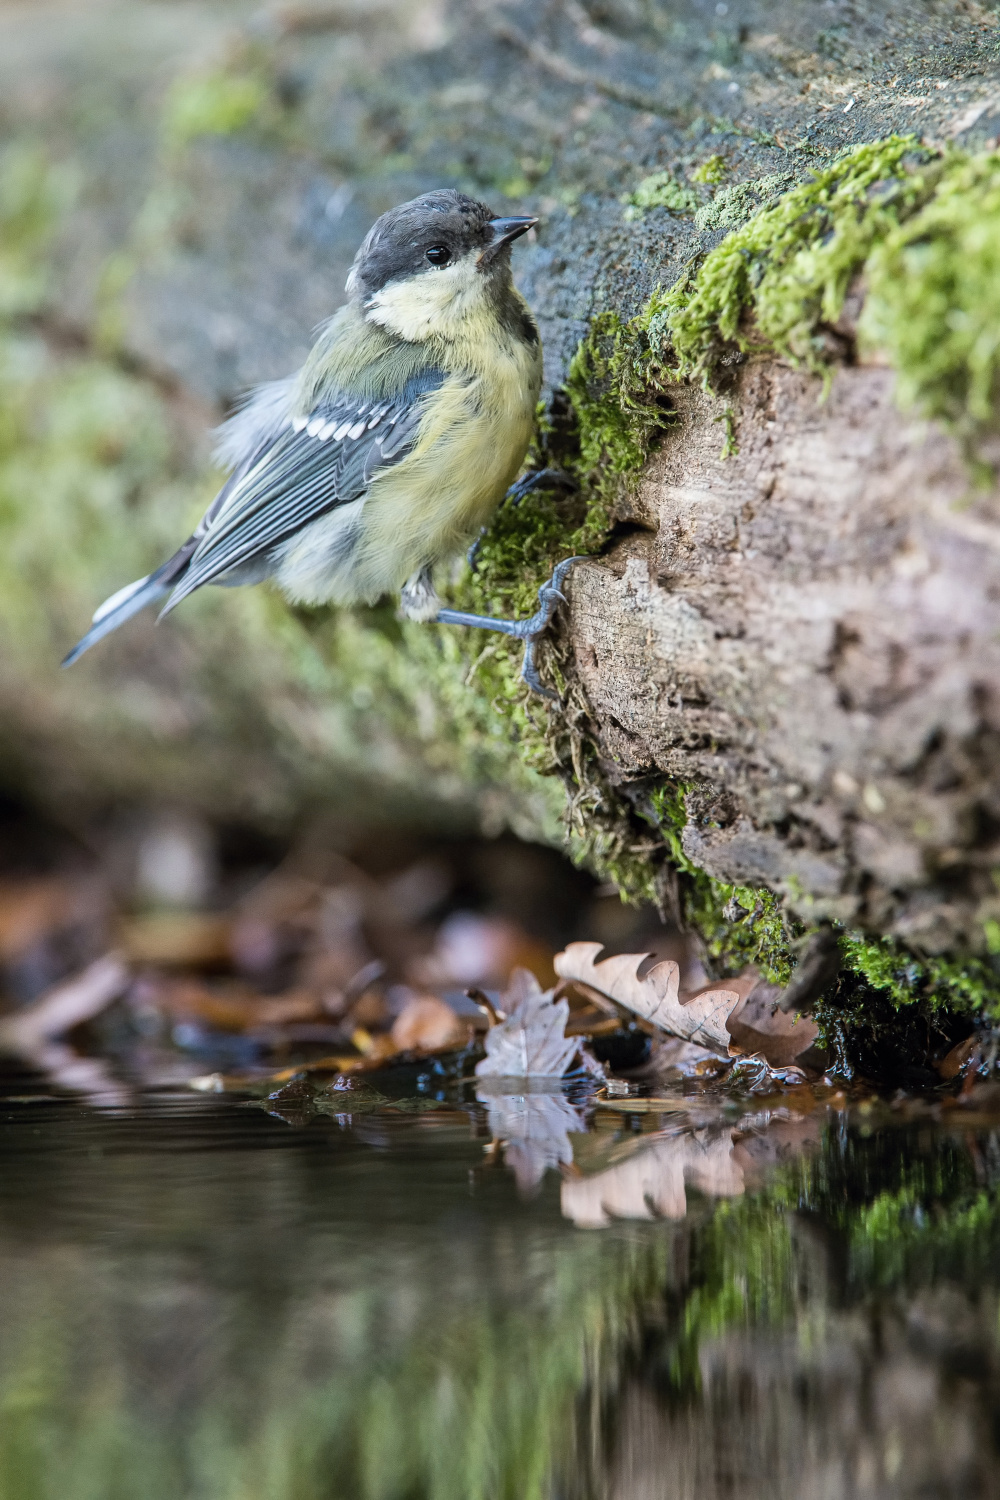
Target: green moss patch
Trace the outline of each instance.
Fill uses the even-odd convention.
[[[695,217],[696,227],[701,230],[731,229],[743,223],[759,210],[762,205],[775,198],[792,184],[794,179],[791,173],[768,174],[758,179],[752,179],[731,185],[721,190],[710,202],[699,209]]]
[[[707,255],[699,267],[656,298],[650,310],[650,338],[670,347],[674,378],[710,381],[720,357],[734,345],[743,352],[764,345],[820,373],[829,365],[829,351],[817,334],[819,324],[836,322],[849,284],[875,246],[899,225],[901,215],[926,203],[942,170],[940,159],[926,159],[913,138],[893,137],[886,141],[859,147],[758,212]]]
[[[899,402],[944,423],[960,438],[978,479],[994,472],[985,454],[998,432],[1000,401],[1000,153],[930,152],[911,137],[895,137],[857,147],[757,211],[757,205],[789,180],[767,177],[725,188],[695,216],[699,228],[720,228],[751,215],[675,285],[652,298],[644,316],[651,350],[663,350],[673,378],[712,384],[721,361],[732,351],[768,348],[828,379],[836,351],[829,331],[839,320],[850,283],[861,274],[868,291],[858,333],[862,346],[887,352],[897,372]]]
[[[662,171],[644,178],[632,192],[624,196],[622,200],[626,205],[625,220],[641,218],[644,210],[661,207],[682,215],[694,214],[702,203],[699,194],[680,181],[670,171]]]
[[[865,267],[868,294],[859,329],[863,344],[887,351],[896,371],[899,402],[946,423],[961,439],[979,477],[988,480],[994,471],[983,456],[984,445],[1000,433],[1000,155],[994,152],[971,158],[948,156],[933,196],[921,210],[891,230],[875,248]]]

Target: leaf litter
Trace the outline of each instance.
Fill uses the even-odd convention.
[[[503,1163],[524,1193],[537,1192],[549,1172],[562,1176],[563,1210],[574,1223],[594,1227],[621,1217],[680,1217],[690,1192],[731,1196],[758,1163],[803,1147],[826,1111],[879,1109],[902,1119],[924,1110],[964,1131],[1000,1114],[996,1037],[976,1034],[940,1060],[940,1098],[871,1103],[863,1084],[843,1089],[826,1077],[814,1021],[782,1012],[779,992],[753,971],[711,982],[676,937],[655,938],[656,954],[640,944],[654,933],[638,925],[632,952],[614,952],[597,940],[564,943],[539,936],[537,890],[505,873],[498,887],[529,890],[518,912],[462,903],[469,877],[447,851],[385,860],[381,871],[312,836],[272,868],[196,879],[197,903],[172,907],[108,873],[122,859],[17,878],[0,876],[0,1049],[59,1092],[80,1095],[96,1108],[121,1108],[143,1088],[230,1092],[298,1129],[323,1116],[347,1129],[366,1119],[471,1125],[484,1137],[484,1169]],[[570,921],[587,931],[587,911],[577,909]]]
[[[781,1068],[817,1051],[818,1027],[810,1018],[788,1014],[780,1008],[780,991],[764,982],[753,968],[733,979],[705,986],[684,997],[680,992],[680,966],[672,960],[660,962],[641,975],[642,967],[653,955],[631,953],[600,959],[601,943],[574,942],[555,958],[555,969],[562,979],[587,985],[671,1035],[734,1056],[744,1053],[758,1054],[769,1066]]]

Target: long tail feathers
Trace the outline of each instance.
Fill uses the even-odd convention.
[[[172,582],[164,580],[163,575],[167,568],[161,568],[156,572],[125,587],[102,604],[93,616],[93,626],[61,663],[62,667],[69,667],[93,646],[147,606],[170,592]]]
[[[170,558],[151,574],[128,585],[107,599],[94,614],[92,628],[63,660],[62,667],[69,667],[94,645],[150,604],[159,600],[172,591],[189,566],[191,558],[198,546],[199,537],[194,533]]]

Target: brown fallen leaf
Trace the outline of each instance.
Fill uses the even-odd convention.
[[[390,1038],[398,1050],[422,1049],[429,1052],[462,1044],[470,1040],[471,1026],[463,1020],[442,1000],[434,996],[419,996],[409,1001],[391,1027]]]
[[[731,1040],[725,1025],[728,1017],[749,989],[745,977],[704,988],[682,1001],[679,994],[680,970],[676,962],[669,959],[656,964],[643,979],[638,978],[638,969],[650,954],[624,954],[597,961],[604,945],[596,942],[574,942],[554,958],[555,971],[561,978],[589,986],[662,1029],[685,1040],[727,1051]]]
[[[657,964],[641,979],[637,971],[650,954],[625,954],[598,960],[602,944],[577,941],[555,957],[555,968],[561,978],[594,988],[642,1018],[673,1035],[729,1054],[760,1053],[771,1067],[789,1066],[815,1046],[819,1029],[809,1017],[788,1015],[780,1010],[781,988],[765,984],[755,970],[712,984],[681,998],[679,965],[669,959]]]
[[[126,957],[133,962],[157,964],[176,967],[187,966],[211,966],[228,964],[230,960],[230,924],[228,918],[195,912],[165,912],[130,918],[122,921],[119,928],[119,943]]]
[[[317,996],[313,992],[300,989],[273,996],[260,995],[249,991],[216,992],[198,979],[165,979],[158,984],[150,996],[151,1007],[177,1020],[197,1020],[217,1030],[236,1033],[246,1032],[262,1026],[279,1026],[318,1019],[324,1015]]]
[[[949,1081],[959,1076],[963,1071],[975,1052],[979,1041],[978,1033],[974,1032],[955,1046],[934,1066],[942,1078]]]

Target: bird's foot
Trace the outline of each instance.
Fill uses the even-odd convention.
[[[545,468],[540,470],[533,470],[522,476],[510,486],[501,502],[501,507],[508,504],[516,508],[526,496],[537,489],[561,489],[571,493],[579,487],[571,475],[560,469],[552,468]],[[466,554],[471,571],[476,571],[479,550],[489,528],[484,526]]]
[[[524,641],[524,655],[520,675],[532,691],[542,696],[554,699],[557,695],[543,685],[538,674],[535,654],[537,643],[548,627],[560,602],[567,602],[561,590],[567,574],[574,563],[584,559],[575,556],[562,560],[556,567],[551,577],[538,589],[539,609],[526,620],[512,621],[443,608],[437,613],[436,622],[442,624],[463,625],[502,633]]]

